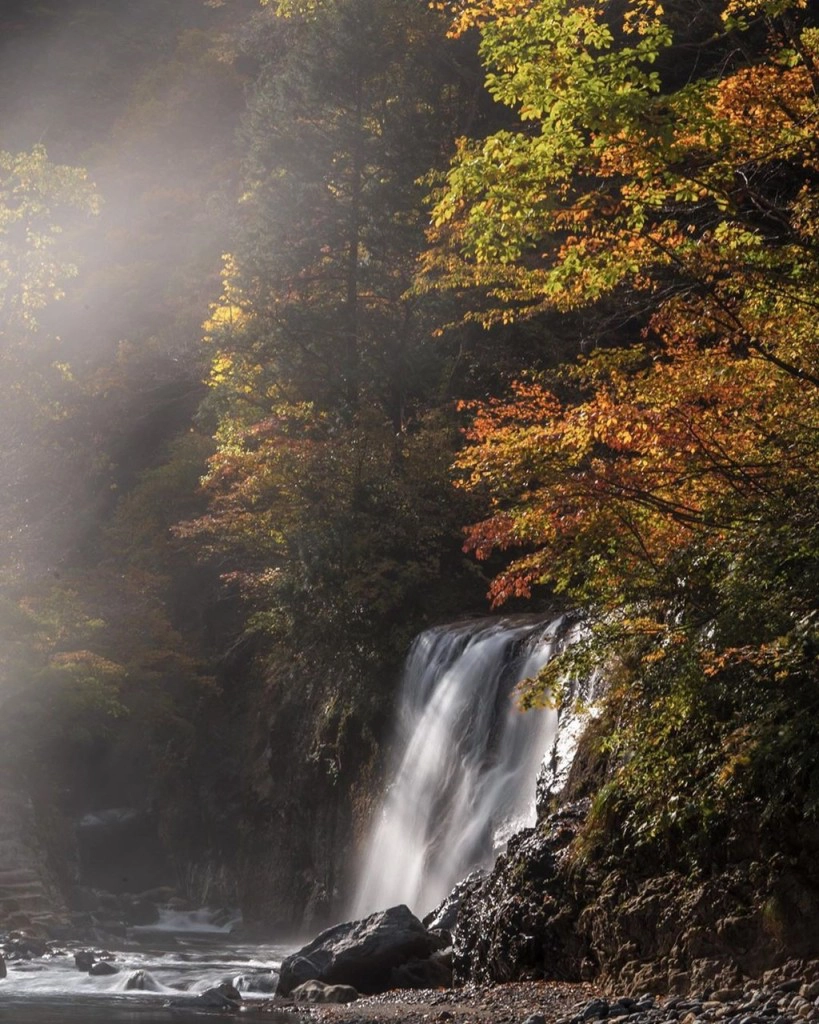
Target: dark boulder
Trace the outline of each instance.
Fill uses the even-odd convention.
[[[103,976],[117,974],[119,973],[119,969],[109,961],[101,960],[92,965],[88,973],[92,976]]]
[[[411,912],[406,906],[402,905],[372,915],[362,920],[340,924],[323,932],[309,944],[283,961],[277,993],[281,996],[289,996],[295,988],[307,981],[318,980],[330,984],[348,984],[364,994],[380,993],[392,988],[392,971],[411,960],[428,958],[438,945],[438,941]]]
[[[152,991],[156,992],[162,991],[162,987],[149,972],[142,970],[137,970],[130,975],[126,981],[125,986],[125,990]]]
[[[419,989],[448,988],[452,986],[453,976],[451,963],[452,959],[451,955],[437,953],[426,959],[414,959],[392,970],[390,977],[390,988]]]
[[[95,962],[95,954],[89,950],[83,950],[75,953],[74,958],[77,969],[86,973],[90,971]]]
[[[2,954],[0,954],[0,979],[4,979],[7,975],[7,971],[6,964],[4,958]]]

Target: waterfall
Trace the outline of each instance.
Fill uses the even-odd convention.
[[[354,918],[403,902],[420,915],[434,908],[461,878],[477,867],[489,867],[512,833],[535,822],[536,779],[541,761],[554,742],[558,714],[552,710],[521,712],[513,695],[517,683],[536,674],[555,652],[567,630],[563,616],[549,623],[505,619],[429,629],[417,638],[409,653],[400,696],[395,768],[363,858],[353,910]]]

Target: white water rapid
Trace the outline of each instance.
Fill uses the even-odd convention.
[[[75,943],[49,943],[50,950],[42,956],[8,958],[7,977],[0,979],[0,1024],[195,1024],[237,1021],[237,1014],[196,1004],[206,991],[228,982],[242,993],[241,1019],[249,1024],[254,1021],[266,1024],[299,1024],[296,1015],[271,1013],[261,1008],[275,990],[282,959],[290,950],[277,946],[242,945],[231,940],[223,914],[205,909],[196,911],[161,911],[157,926],[131,929],[103,959],[108,959],[116,973],[96,976],[77,968],[75,953],[92,947]]]
[[[536,779],[541,761],[554,742],[558,714],[551,710],[520,712],[513,693],[518,682],[536,674],[555,652],[567,629],[563,616],[547,624],[511,619],[434,628],[418,636],[409,654],[400,697],[398,734],[394,746],[397,757],[392,779],[365,851],[352,912],[355,918],[404,902],[419,916],[433,909],[471,869],[490,866],[512,833],[535,822]]]

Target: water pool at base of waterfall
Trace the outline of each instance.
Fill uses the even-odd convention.
[[[195,1011],[156,1007],[123,1000],[19,1000],[0,1001],[0,1023],[5,1024],[204,1024],[210,1022],[225,1024],[239,1020],[245,1024],[296,1024],[300,1018],[294,1013],[286,1011],[254,1013],[252,1008],[244,1008],[238,1018],[236,1012],[224,1013],[212,1010]]]
[[[284,947],[232,945],[228,936],[201,936],[195,939],[167,934],[161,942],[129,943],[127,949],[109,949],[118,974],[95,977],[77,969],[73,954],[84,947],[73,943],[60,948],[59,952],[26,960],[7,961],[8,976],[0,982],[0,1024],[184,1024],[207,1021],[284,1022],[297,1020],[295,1014],[261,1012],[260,1001],[271,999],[282,957],[288,952]],[[206,1007],[195,1008],[182,1005],[223,982],[230,982],[242,992],[243,1002],[240,1018],[235,1011],[224,1012]],[[129,990],[126,986],[137,972],[142,972],[141,982],[150,988],[145,990]]]

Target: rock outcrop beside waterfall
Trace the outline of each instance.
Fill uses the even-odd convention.
[[[527,979],[590,981],[633,992],[688,993],[740,987],[797,959],[814,962],[819,956],[819,831],[810,821],[794,822],[790,834],[767,835],[754,808],[737,806],[731,837],[711,850],[709,867],[695,874],[681,870],[672,850],[652,858],[632,855],[614,828],[591,846],[584,831],[586,815],[607,774],[604,759],[589,752],[593,744],[582,743],[558,807],[513,839],[488,876],[463,897],[455,931],[454,969],[457,982],[495,983]]]
[[[566,883],[563,870],[570,845],[576,836],[588,803],[582,803],[551,816],[539,827],[525,830],[514,837],[486,879],[466,893],[460,908],[455,932],[454,969],[456,981],[499,982],[547,976],[558,979],[580,979],[584,972],[585,945],[576,928],[580,907]]]

